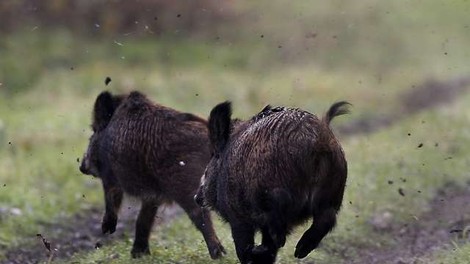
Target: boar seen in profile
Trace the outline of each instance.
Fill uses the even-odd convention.
[[[175,202],[183,208],[196,227],[204,236],[210,255],[214,259],[220,257],[225,251],[214,231],[209,211],[196,205],[193,199],[199,185],[199,180],[210,158],[207,121],[192,114],[184,113],[153,103],[139,92],[132,92],[128,95],[113,95],[108,92],[102,92],[97,98],[94,106],[92,126],[93,132],[79,169],[85,174],[93,175],[101,179],[105,198],[105,212],[102,223],[102,233],[113,233],[116,229],[118,214],[124,193],[140,199],[142,203],[135,227],[135,238],[131,253],[134,258],[150,253],[148,243],[151,230],[159,205]]]

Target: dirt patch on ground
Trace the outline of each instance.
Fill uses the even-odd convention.
[[[390,126],[401,119],[412,114],[419,112],[426,109],[435,107],[443,104],[450,103],[463,93],[467,91],[470,86],[470,77],[464,76],[445,81],[441,81],[430,79],[408,91],[400,95],[398,99],[401,102],[401,106],[392,113],[384,116],[370,117],[358,119],[337,128],[338,132],[345,135],[351,135],[375,132]]]
[[[430,204],[430,210],[417,218],[415,222],[403,224],[393,224],[389,227],[378,225],[376,231],[394,237],[394,245],[384,248],[363,248],[356,252],[360,258],[346,262],[348,263],[360,264],[391,263],[397,264],[420,263],[425,263],[423,259],[439,249],[444,249],[450,247],[452,242],[459,243],[466,243],[470,242],[470,183],[465,187],[459,187],[454,184],[449,184],[440,190]]]
[[[38,236],[39,234],[32,235],[30,240],[22,246],[11,250],[6,253],[6,260],[1,262],[1,264],[33,264],[46,262],[50,259],[54,260],[70,258],[74,254],[81,251],[90,251],[102,246],[107,245],[120,240],[134,237],[134,225],[136,216],[140,206],[132,203],[127,203],[123,205],[115,233],[111,234],[103,235],[101,231],[101,220],[103,215],[104,209],[95,208],[78,213],[80,214],[65,218],[60,218],[52,223],[42,223],[44,231]],[[175,205],[170,205],[163,208],[159,212],[156,220],[156,224],[164,224],[183,213],[182,209]],[[50,251],[46,248],[50,246]]]
[[[465,212],[470,212],[470,187],[457,190],[455,186],[444,188],[431,203],[431,210],[412,224],[393,226],[382,232],[386,232],[396,237],[396,244],[388,249],[372,248],[358,249],[359,259],[349,263],[415,263],[416,259],[446,246],[453,239],[469,240],[468,234],[464,234],[470,223],[470,216]],[[52,251],[54,260],[68,258],[77,252],[94,250],[97,246],[109,244],[123,238],[133,237],[134,221],[136,210],[135,204],[132,210],[125,210],[121,215],[116,232],[112,235],[101,235],[101,227],[102,209],[90,209],[68,218],[57,219],[54,223],[47,223],[43,224],[45,232],[40,236],[32,235],[31,240],[22,246],[9,250],[6,255],[6,261],[0,262],[0,264],[27,264],[48,261],[50,254],[46,248],[48,242]],[[338,128],[339,133],[349,136],[364,133],[370,133],[384,128],[391,125],[400,119],[410,114],[445,103],[449,103],[459,95],[467,90],[470,84],[470,77],[464,77],[446,81],[429,80],[418,86],[410,92],[401,95],[399,99],[403,106],[391,115],[374,118],[360,119]],[[182,210],[176,206],[168,206],[160,214],[156,224],[165,223],[181,214]]]

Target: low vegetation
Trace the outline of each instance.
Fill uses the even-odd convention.
[[[97,95],[104,89],[117,93],[140,89],[156,102],[207,117],[214,104],[230,99],[236,107],[233,116],[247,118],[258,112],[267,104],[299,107],[320,115],[332,102],[343,99],[354,104],[351,115],[332,124],[335,129],[352,120],[375,118],[402,111],[401,95],[429,79],[448,80],[469,74],[469,6],[466,1],[388,2],[363,1],[358,6],[335,0],[330,6],[319,2],[313,7],[304,2],[287,7],[277,2],[262,6],[263,1],[236,6],[247,24],[241,30],[208,38],[134,37],[120,35],[116,38],[91,38],[71,33],[65,29],[46,30],[30,24],[0,40],[1,57],[0,62],[0,262],[20,247],[37,253],[41,261],[48,262],[47,252],[36,235],[40,233],[54,245],[52,238],[68,234],[55,234],[52,224],[62,219],[73,219],[76,214],[94,208],[104,209],[100,181],[79,173],[79,160],[87,145],[92,105]],[[384,226],[416,223],[429,208],[430,201],[448,181],[462,186],[469,180],[468,165],[470,138],[468,128],[470,95],[462,93],[449,102],[407,115],[374,133],[352,135],[338,134],[349,164],[348,180],[343,205],[336,228],[309,257],[302,261],[293,259],[293,251],[301,233],[294,232],[279,253],[278,263],[339,263],[359,259],[364,248],[386,248],[394,244],[393,233],[377,229],[374,219],[385,214],[389,216]],[[184,214],[168,222],[156,227],[150,240],[152,256],[139,259],[135,263],[208,263],[206,246],[200,234]],[[77,253],[70,259],[53,259],[58,263],[128,263],[133,233],[127,233],[95,250]],[[468,243],[456,242],[435,252],[426,252],[416,260],[428,263],[466,263],[468,258]],[[228,253],[219,263],[237,263],[232,239],[227,225],[214,216],[216,230]],[[112,81],[105,85],[106,76]]]

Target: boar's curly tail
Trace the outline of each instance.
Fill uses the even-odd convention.
[[[327,152],[331,151],[332,147],[337,144],[335,137],[329,126],[332,119],[337,116],[343,115],[349,113],[349,109],[350,103],[346,101],[341,101],[333,104],[322,118],[322,128],[318,132],[318,138],[315,143],[317,152],[322,152],[326,151]]]
[[[352,106],[349,102],[345,101],[341,101],[333,104],[329,109],[323,118],[323,120],[328,126],[334,117],[342,115],[347,114],[350,112],[349,107]]]

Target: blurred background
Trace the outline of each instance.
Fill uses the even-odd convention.
[[[139,89],[155,102],[183,111],[206,117],[214,105],[225,100],[233,101],[234,116],[247,119],[268,104],[299,107],[321,116],[334,101],[347,100],[353,104],[352,114],[335,120],[333,126],[344,147],[349,163],[348,187],[336,230],[324,240],[322,247],[301,261],[294,259],[293,249],[305,226],[292,235],[278,258],[278,263],[464,263],[469,260],[470,194],[468,188],[470,97],[467,92],[470,87],[470,1],[407,0],[387,1],[365,0],[298,1],[162,0],[42,0],[1,0],[0,5],[0,263],[128,263],[133,236],[133,220],[118,226],[118,234],[105,237],[99,234],[103,202],[100,182],[79,172],[78,163],[89,141],[92,106],[97,95],[105,89],[117,94]],[[163,220],[156,226],[151,243],[152,255],[136,263],[207,263],[208,255],[201,235],[193,228],[185,215],[169,207],[160,214]],[[219,234],[229,253],[220,263],[237,263],[228,227],[214,215]],[[46,248],[42,237],[51,245],[51,252]]]

